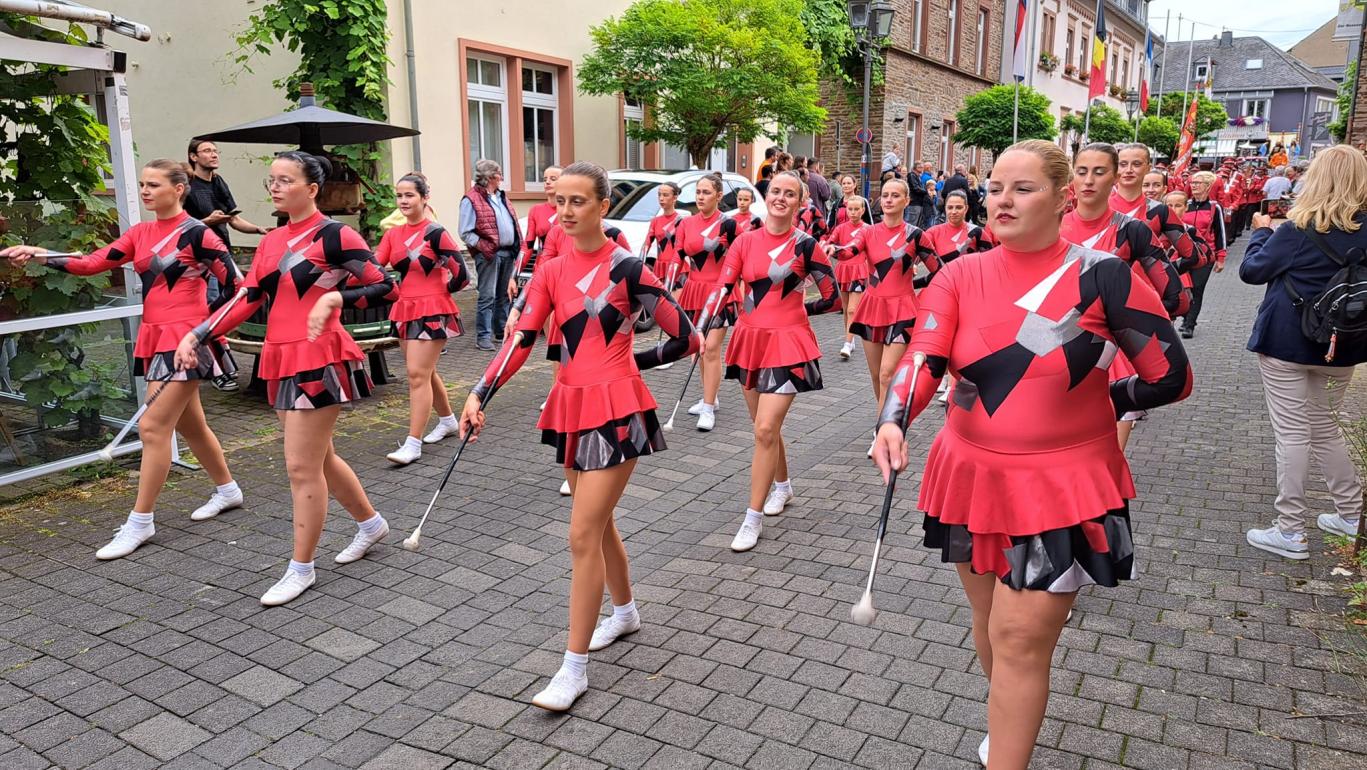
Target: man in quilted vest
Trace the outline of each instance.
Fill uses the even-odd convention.
[[[477,275],[476,348],[493,352],[495,339],[501,342],[509,308],[509,300],[506,289],[510,279],[521,239],[516,213],[509,204],[505,193],[500,189],[503,173],[499,164],[491,160],[483,159],[476,162],[473,185],[461,201],[459,213],[459,236],[473,254]]]

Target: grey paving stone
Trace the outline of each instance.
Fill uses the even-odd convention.
[[[269,706],[302,689],[302,684],[288,677],[261,666],[257,666],[227,680],[222,683],[221,687],[261,706]]]
[[[163,712],[119,734],[119,737],[135,747],[161,760],[169,760],[179,756],[210,739],[213,735],[185,720],[168,713]]]

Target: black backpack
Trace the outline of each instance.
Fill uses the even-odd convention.
[[[1283,279],[1283,285],[1301,319],[1302,333],[1311,340],[1328,346],[1324,361],[1332,364],[1340,344],[1357,348],[1367,344],[1367,263],[1367,255],[1361,247],[1350,248],[1346,256],[1341,255],[1324,239],[1323,235],[1313,229],[1303,231],[1313,244],[1341,268],[1329,281],[1325,289],[1309,298],[1302,297],[1294,288],[1289,279]]]

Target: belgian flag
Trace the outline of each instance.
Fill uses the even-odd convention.
[[[1097,4],[1095,34],[1092,45],[1091,67],[1089,81],[1089,101],[1103,96],[1106,91],[1106,62],[1107,54],[1106,43],[1108,34],[1105,19],[1104,0],[1098,0]]]

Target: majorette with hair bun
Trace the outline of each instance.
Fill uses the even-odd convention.
[[[851,323],[850,331],[868,341],[877,344],[895,344],[908,342],[917,316],[916,281],[915,269],[918,262],[924,263],[932,275],[939,267],[939,263],[923,230],[900,219],[892,225],[882,222],[860,228],[853,236],[849,244],[840,244],[838,250],[850,249],[864,255],[870,267],[868,287]]]
[[[437,340],[459,337],[463,332],[459,311],[450,294],[470,285],[468,271],[453,237],[443,226],[430,220],[415,224],[404,223],[386,231],[375,253],[376,260],[382,266],[393,268],[399,275],[398,298],[392,305],[390,317],[396,338],[411,340]]]
[[[737,223],[717,209],[709,218],[696,213],[683,220],[675,230],[674,241],[678,254],[687,264],[687,280],[679,297],[679,304],[691,317],[695,324],[699,321],[706,301],[720,286],[721,266],[728,248],[738,235]],[[734,325],[737,317],[738,297],[729,294],[720,311],[708,306],[708,315],[717,317],[712,323],[717,328]]]
[[[533,270],[533,276],[542,269],[543,265],[550,263],[572,249],[572,243],[561,226],[553,225],[547,235]],[[546,335],[546,360],[564,364],[563,347],[564,338],[558,324],[552,324]],[[607,238],[618,246],[629,251],[629,244],[621,230],[615,227],[604,227],[604,233]],[[518,296],[512,308],[519,313],[523,311],[526,301],[525,291]]]

